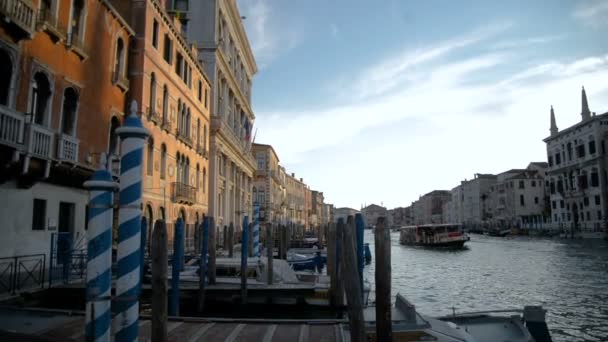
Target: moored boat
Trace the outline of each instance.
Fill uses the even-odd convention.
[[[465,233],[460,225],[456,224],[426,224],[428,225],[409,226],[400,228],[400,243],[403,245],[409,245],[442,248],[463,248],[465,242],[470,240],[469,236]]]

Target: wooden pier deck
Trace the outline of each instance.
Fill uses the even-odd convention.
[[[247,320],[219,319],[212,319],[192,317],[170,318],[168,325],[168,341],[225,341],[258,342],[289,341],[293,342],[316,341],[328,342],[349,340],[349,336],[346,322],[339,320],[274,320],[252,319]],[[18,309],[5,307],[0,309],[0,341],[84,341],[84,316],[81,312],[58,310],[32,309]],[[150,341],[151,322],[143,316],[140,320],[139,341]]]

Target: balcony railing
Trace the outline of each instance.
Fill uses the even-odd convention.
[[[24,123],[24,115],[13,110],[5,106],[0,105],[0,143],[6,144],[16,148],[23,143]]]
[[[46,8],[42,7],[39,12],[37,25],[38,29],[46,31],[55,41],[61,40],[65,39],[67,34],[66,32],[67,30],[59,25],[58,17],[53,13],[50,8]]]
[[[57,159],[64,161],[70,161],[68,162],[78,163],[79,140],[76,138],[69,135],[63,134],[58,134],[57,149]]]
[[[161,128],[167,131],[168,132],[170,132],[172,127],[171,123],[172,122],[167,119],[165,117],[163,122],[162,120],[161,127]]]
[[[179,127],[176,131],[176,135],[178,139],[186,144],[191,147],[192,147],[192,140],[187,132],[182,129],[180,131]]]
[[[78,33],[74,32],[69,32],[66,39],[66,43],[65,43],[68,48],[73,51],[78,55],[80,59],[84,59],[88,58],[88,55],[85,50],[84,45],[84,41],[83,39]]]
[[[5,17],[5,21],[14,23],[22,32],[31,37],[35,31],[35,20],[36,22],[34,5],[29,0],[0,0],[0,13]]]
[[[155,111],[152,107],[149,107],[148,110],[148,120],[156,124],[160,124],[162,119],[159,113]]]
[[[196,149],[197,153],[198,153],[205,158],[208,159],[208,151],[204,146],[199,144]]]
[[[51,130],[45,127],[34,124],[29,124],[27,128],[27,152],[37,157],[45,159],[51,159],[52,155],[52,150],[54,134]]]
[[[171,185],[171,194],[173,202],[180,203],[193,204],[196,200],[196,188],[184,183],[177,182],[173,182]]]

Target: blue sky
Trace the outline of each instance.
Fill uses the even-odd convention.
[[[256,114],[257,142],[273,145],[284,167],[304,179],[313,189],[323,191],[327,202],[358,208],[364,203],[382,203],[387,207],[406,206],[422,195],[435,189],[450,189],[477,173],[498,173],[511,168],[523,168],[531,161],[546,161],[545,144],[541,141],[549,134],[549,108],[554,105],[559,128],[565,128],[580,120],[580,92],[582,84],[586,88],[591,109],[599,114],[608,110],[608,0],[528,1],[485,1],[237,0],[259,68],[254,80],[253,107]]]

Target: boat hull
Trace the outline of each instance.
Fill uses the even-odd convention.
[[[451,241],[434,243],[415,243],[401,242],[402,245],[416,246],[428,248],[432,248],[455,249],[460,249],[464,248],[464,245],[467,240],[459,240],[455,241]]]

